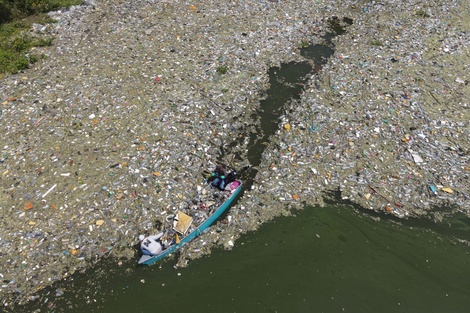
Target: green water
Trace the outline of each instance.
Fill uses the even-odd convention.
[[[467,312],[470,305],[470,248],[456,242],[455,237],[417,227],[413,227],[386,220],[377,221],[346,206],[307,208],[296,213],[297,217],[282,217],[262,226],[258,231],[243,235],[230,253],[218,248],[210,256],[191,262],[187,269],[173,270],[171,260],[148,267],[136,267],[133,262],[118,267],[114,263],[75,278],[74,281],[63,284],[65,295],[40,306],[49,308],[48,312],[270,312]],[[406,220],[405,224],[414,223]]]

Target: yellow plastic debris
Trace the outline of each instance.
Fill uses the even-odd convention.
[[[287,131],[290,131],[291,127],[291,125],[287,123],[287,124],[284,125],[284,129]]]
[[[97,226],[100,226],[104,224],[104,220],[97,220],[96,223]]]
[[[448,187],[445,187],[441,189],[443,191],[447,193],[452,194],[453,192],[453,190],[452,189]]]

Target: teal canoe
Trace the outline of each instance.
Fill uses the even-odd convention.
[[[170,224],[163,232],[155,236],[151,236],[146,238],[154,238],[158,245],[161,251],[153,255],[143,254],[139,260],[138,264],[150,265],[162,259],[171,254],[201,234],[219,218],[223,212],[227,210],[239,194],[242,189],[242,182],[237,179],[232,182],[222,191],[208,185],[201,193],[184,212],[180,211],[168,220]],[[180,217],[175,220],[174,216]],[[167,241],[170,236],[170,242]]]

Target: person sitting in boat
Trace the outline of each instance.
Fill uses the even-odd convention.
[[[225,169],[221,165],[217,165],[214,171],[212,172],[211,177],[212,181],[211,185],[221,190],[224,190],[226,183],[226,179],[227,173]]]
[[[141,246],[140,245],[141,250],[144,255],[155,255],[161,252],[162,250],[163,249],[159,239],[162,237],[163,233],[157,234],[159,235],[145,237],[145,236],[140,234],[139,239]]]

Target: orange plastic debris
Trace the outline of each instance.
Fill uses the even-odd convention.
[[[27,202],[24,207],[24,210],[29,210],[33,208],[33,206],[32,202]]]

